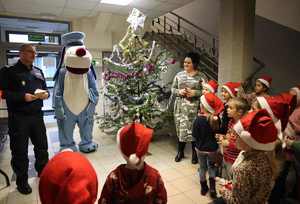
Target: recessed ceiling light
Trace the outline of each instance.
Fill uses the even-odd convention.
[[[126,6],[127,5],[134,0],[101,0],[101,3],[110,4],[122,6]]]

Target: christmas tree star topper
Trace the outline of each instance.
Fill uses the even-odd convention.
[[[136,30],[140,27],[142,28],[144,27],[144,23],[146,18],[145,14],[144,14],[140,11],[138,9],[134,8],[131,13],[127,19],[127,22],[129,22],[131,26],[134,31],[138,31]]]

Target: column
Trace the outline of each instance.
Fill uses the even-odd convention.
[[[241,81],[246,79],[254,71],[253,60],[254,35],[255,17],[255,0],[222,0],[221,3],[220,15],[219,36],[219,65],[218,80],[220,84],[229,81]]]

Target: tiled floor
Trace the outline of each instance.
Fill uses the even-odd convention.
[[[176,153],[176,144],[175,139],[169,136],[161,136],[158,138],[154,138],[154,139],[150,146],[150,155],[146,157],[146,161],[160,171],[166,187],[168,195],[168,203],[171,204],[195,204],[199,203],[204,204],[209,202],[211,198],[200,195],[200,186],[197,171],[198,165],[192,165],[190,161],[190,146],[187,146],[186,155],[186,159],[179,163],[174,162],[174,157]],[[106,177],[110,171],[114,169],[119,164],[124,162],[117,148],[114,135],[105,134],[98,129],[95,124],[94,131],[95,140],[101,145],[97,152],[89,154],[85,154],[95,168],[98,175],[99,187],[99,193],[100,193]],[[7,172],[12,181],[12,185],[7,188],[4,187],[5,179],[0,175],[0,204],[33,204],[40,203],[38,192],[38,178],[35,177],[35,173],[32,160],[29,171],[31,176],[29,182],[33,189],[33,193],[29,195],[21,195],[16,189],[15,181],[10,165],[10,151],[7,143],[5,149],[0,155],[0,168]],[[50,158],[58,151],[59,147],[57,136],[57,130],[53,120],[47,120],[47,130]],[[76,141],[79,141],[78,131],[75,129]],[[29,155],[33,155],[32,146],[29,149]]]

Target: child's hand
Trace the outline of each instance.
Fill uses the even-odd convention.
[[[225,147],[229,146],[229,141],[227,139],[223,139],[221,142],[221,144],[224,148]]]
[[[217,140],[221,141],[222,140],[225,138],[225,135],[221,134],[216,134],[215,136]]]

